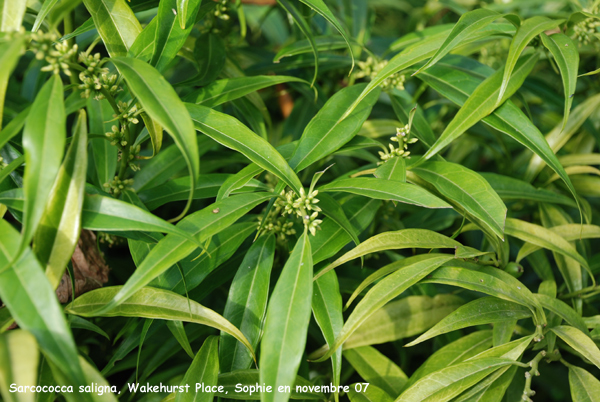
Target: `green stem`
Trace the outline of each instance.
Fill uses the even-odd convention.
[[[130,155],[131,137],[129,127],[126,123],[122,125],[125,127],[124,136],[127,145],[122,147],[121,159],[118,174],[118,179],[123,180],[127,171],[129,156]],[[104,87],[99,90],[104,96],[107,100],[113,109],[116,115],[120,115],[120,111],[116,102],[114,98],[107,89],[106,90]]]
[[[531,369],[530,371],[525,373],[526,380],[525,387],[523,393],[523,400],[530,402],[534,402],[529,398],[535,395],[535,391],[531,390],[531,382],[534,375],[539,376],[540,374],[538,370],[539,363],[542,359],[542,358],[546,356],[546,351],[542,350],[535,356],[533,360],[530,361],[528,365]]]

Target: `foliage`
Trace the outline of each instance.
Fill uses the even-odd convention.
[[[596,283],[600,268],[600,91],[599,82],[600,0],[502,1],[256,0],[0,0],[0,391],[5,401],[200,401],[221,400],[482,401],[547,400],[599,401],[600,395],[600,287]],[[74,386],[75,392],[11,393],[10,385]],[[103,267],[102,254],[111,270],[109,277],[84,276]],[[146,384],[176,386],[147,394]],[[190,383],[188,392],[173,392]]]

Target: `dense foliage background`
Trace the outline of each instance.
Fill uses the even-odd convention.
[[[600,401],[600,290],[595,279],[600,272],[600,115],[599,0],[426,0],[221,0],[0,0],[0,301],[0,391],[4,401],[180,401],[241,400],[460,401]],[[74,392],[14,393],[10,385],[73,385]],[[192,386],[188,392],[132,392],[127,383]],[[236,392],[235,385],[305,386],[302,392]],[[224,386],[223,392],[195,392],[195,383]],[[307,387],[349,385],[342,393]],[[92,392],[77,392],[89,384]]]

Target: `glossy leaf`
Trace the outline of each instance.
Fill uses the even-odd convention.
[[[574,402],[596,402],[600,400],[600,381],[594,376],[587,371],[579,367],[573,366],[569,366],[569,383],[571,391],[571,396]]]
[[[86,317],[101,316],[112,317],[116,316],[133,317],[141,317],[149,319],[174,320],[189,322],[212,327],[229,333],[245,345],[253,355],[254,350],[242,333],[228,321],[220,315],[196,302],[169,291],[165,290],[147,287],[136,292],[118,307],[106,313],[97,314],[101,308],[113,300],[122,287],[118,286],[99,288],[84,294],[76,299],[65,308],[66,313]]]
[[[377,168],[374,174],[376,178],[383,179],[404,182],[406,182],[406,162],[405,158],[396,157],[387,161]]]
[[[234,372],[226,373],[219,375],[218,385],[223,386],[223,393],[218,393],[218,397],[244,400],[261,400],[261,392],[250,393],[249,386],[256,386],[260,381],[259,374],[259,370],[247,369],[249,370],[238,370]],[[296,386],[305,387],[315,387],[311,382],[299,376],[295,377],[294,385],[290,387],[290,398],[304,400],[322,400],[325,396],[319,392],[306,391],[296,392]],[[236,385],[248,386],[247,391],[235,392]],[[278,391],[272,391],[273,394]]]
[[[432,184],[442,195],[455,202],[462,208],[478,218],[494,232],[499,238],[504,239],[504,225],[507,212],[507,208],[492,187],[477,173],[460,165],[447,162],[426,162],[411,170],[421,178]]]
[[[149,116],[164,128],[172,137],[175,143],[181,152],[187,164],[190,176],[190,194],[187,205],[180,216],[184,216],[193,198],[195,182],[199,174],[199,159],[197,143],[192,121],[183,104],[171,86],[158,71],[143,61],[131,58],[124,58],[118,57],[110,59],[120,71],[127,82],[129,88],[138,99],[140,103]]]
[[[405,346],[413,346],[426,340],[448,332],[472,326],[502,322],[508,320],[517,320],[531,317],[531,311],[527,308],[512,302],[491,297],[477,299],[462,306],[446,317],[428,331]]]
[[[38,229],[34,237],[34,245],[33,250],[41,264],[45,267],[46,275],[52,287],[57,288],[63,276],[65,267],[70,260],[79,239],[81,228],[81,212],[83,203],[87,164],[87,124],[86,113],[82,110],[79,114],[74,130],[73,138],[62,165],[59,170],[54,185],[47,201],[45,212],[40,221]]]
[[[310,318],[313,287],[313,270],[310,244],[308,240],[308,234],[306,231],[299,239],[281,273],[270,298],[265,320],[264,335],[261,342],[260,371],[260,383],[271,384],[275,390],[280,386],[289,386],[293,385],[300,363],[305,346],[308,326]],[[290,397],[285,393],[268,393],[261,397],[261,401],[286,401]]]
[[[256,348],[262,332],[262,326],[266,311],[271,269],[272,269],[275,250],[275,236],[262,236],[257,239],[245,255],[232,282],[223,315],[245,335],[254,348]],[[242,345],[236,339],[225,333],[221,333],[221,342],[219,354],[220,365],[223,372],[227,372],[249,368],[252,362],[252,357]]]
[[[598,367],[600,367],[600,350],[587,334],[574,327],[568,326],[557,326],[550,329],[567,344],[591,362]]]
[[[392,398],[398,396],[402,390],[408,379],[402,370],[391,360],[376,349],[370,346],[365,346],[344,351],[344,357],[365,381],[369,383],[369,387],[373,385],[386,392]]]
[[[186,104],[188,110],[197,129],[220,143],[243,154],[259,166],[269,171],[278,177],[291,187],[298,194],[302,186],[299,179],[289,166],[287,162],[268,142],[251,131],[239,121],[232,117],[200,105]]]
[[[141,25],[125,0],[82,0],[85,5],[93,20],[95,26],[107,49],[111,57],[125,56],[142,30]]]
[[[169,329],[174,337],[176,338],[178,342],[184,350],[193,360],[194,354],[188,338],[182,321],[172,320],[174,321],[167,321],[166,325]]]
[[[22,51],[24,42],[18,39],[16,40],[0,42],[0,63],[3,67],[0,73],[0,128],[4,128],[0,133],[0,149],[13,136],[18,133],[7,129],[11,126],[2,127],[4,108],[5,96],[10,75],[16,66]],[[0,0],[0,10],[2,6],[12,8],[16,4],[19,8],[21,3],[25,3],[20,0]],[[3,10],[0,14],[0,18],[4,18],[11,19],[9,11]],[[0,21],[0,32],[5,30],[1,28],[5,23],[4,21]],[[10,21],[6,21],[6,23],[10,25]]]
[[[210,336],[205,341],[203,345],[197,354],[182,380],[181,385],[189,384],[193,392],[176,393],[175,402],[209,402],[213,400],[214,393],[210,392],[196,391],[196,383],[201,383],[205,386],[212,387],[217,385],[219,370],[218,347],[218,337],[214,336]]]
[[[386,180],[374,178],[362,178],[339,179],[329,184],[319,187],[319,191],[326,192],[346,192],[358,195],[366,196],[374,199],[389,200],[430,208],[450,208],[449,204],[423,189],[415,185],[391,180]]]
[[[3,398],[7,402],[26,402],[33,401],[35,395],[30,392],[16,393],[13,391],[9,391],[11,384],[19,386],[33,386],[37,385],[37,374],[39,359],[39,352],[37,343],[35,337],[26,331],[22,330],[15,330],[6,333],[0,336],[0,392]]]
[[[27,0],[0,0],[0,32],[8,32],[17,31],[20,29],[26,10],[27,4]]]
[[[351,385],[348,394],[348,396],[351,402],[392,402],[393,398],[389,396],[386,392],[370,383],[366,391],[359,392],[355,390],[356,386]],[[360,384],[362,388],[365,384]]]

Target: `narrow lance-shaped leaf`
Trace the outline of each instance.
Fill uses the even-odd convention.
[[[176,320],[166,322],[168,328],[171,332],[172,335],[176,338],[178,342],[184,350],[193,360],[194,354],[188,338],[182,321]]]
[[[36,32],[39,28],[48,14],[56,4],[59,0],[45,0],[42,5],[37,15],[34,23],[32,28],[32,32]]]
[[[358,84],[340,90],[330,98],[306,127],[290,161],[290,165],[297,173],[317,161],[339,149],[354,137],[368,117],[379,95],[379,91],[374,91],[361,102],[351,115],[344,115],[347,109],[361,92],[365,88],[365,84]]]
[[[416,248],[445,248],[456,249],[464,247],[458,242],[443,235],[429,230],[421,229],[405,229],[400,231],[387,232],[374,236],[363,242],[358,246],[343,255],[331,264],[316,274],[315,279],[321,276],[326,272],[354,259],[367,254],[385,250],[395,249]]]
[[[290,15],[310,45],[314,58],[314,63],[315,65],[313,78],[311,84],[311,88],[315,84],[318,74],[318,66],[319,62],[318,55],[318,50],[309,25],[304,18],[297,8],[295,7],[293,3],[287,0],[277,0],[278,4]]]
[[[569,324],[583,332],[587,332],[587,327],[582,317],[571,307],[567,304],[561,300],[548,296],[544,294],[534,294],[543,307],[557,315],[569,323]]]
[[[472,33],[486,26],[495,20],[503,16],[492,10],[484,8],[480,8],[468,12],[462,15],[442,45],[428,62],[412,74],[415,75],[437,63],[437,62]]]
[[[196,16],[202,0],[186,0],[183,11],[184,17],[182,17],[182,13],[172,12],[177,8],[178,10],[182,0],[163,0],[158,7],[156,34],[154,40],[153,55],[150,64],[156,67],[157,71],[163,71],[176,56],[179,51],[183,46],[192,29],[195,22]],[[185,23],[181,24],[182,18],[185,18]],[[182,28],[183,24],[188,28]]]
[[[476,172],[457,164],[446,162],[428,162],[421,164],[417,167],[412,169],[419,177],[434,185],[440,193],[456,203],[469,213],[477,217],[499,237],[504,239],[504,227],[507,211],[506,207],[498,195],[485,179]]]
[[[270,275],[273,264],[275,249],[275,236],[269,235],[259,237],[247,252],[232,282],[223,315],[244,334],[255,349],[261,336],[263,322],[267,305]],[[251,356],[236,339],[222,332],[219,356],[222,371],[226,372],[250,368],[252,361]]]
[[[600,401],[600,381],[593,375],[587,371],[579,367],[573,366],[569,366],[569,383],[573,402],[596,402]]]
[[[115,298],[104,306],[101,306],[101,313],[105,313],[117,306],[179,261],[186,257],[197,249],[197,245],[178,236],[170,234],[158,242],[120,290],[115,294]],[[227,198],[190,215],[178,223],[177,227],[196,237],[200,243],[229,226],[256,206],[272,197],[271,193],[253,193]]]
[[[373,178],[360,178],[340,179],[318,188],[321,192],[345,192],[365,196],[376,199],[396,201],[428,208],[450,208],[451,206],[444,201],[420,187],[416,185],[393,180],[388,180]]]
[[[190,176],[190,195],[184,210],[177,219],[184,216],[193,200],[194,186],[199,173],[199,156],[194,127],[188,112],[172,87],[158,71],[143,61],[131,58],[118,57],[110,59],[123,75],[130,89],[137,98],[147,114],[159,124],[166,129],[181,152],[187,164]]]
[[[322,0],[299,0],[308,6],[318,13],[330,23],[334,26],[336,30],[340,33],[346,42],[352,59],[352,67],[349,73],[351,73],[354,67],[355,63],[354,56],[352,48],[349,37],[340,23]]]
[[[196,383],[202,383],[206,387],[213,387],[217,385],[218,381],[219,368],[218,347],[218,337],[214,336],[210,336],[204,342],[186,373],[180,385],[188,385],[194,390],[189,392],[176,393],[175,402],[212,402],[214,394],[213,392],[196,391]]]
[[[229,333],[245,345],[254,356],[254,350],[242,333],[222,316],[192,300],[166,290],[147,287],[141,289],[135,293],[117,308],[105,313],[98,314],[99,309],[111,302],[122,287],[114,286],[97,289],[84,294],[65,307],[65,313],[87,317],[101,316],[112,317],[118,316],[129,317],[140,317],[149,319],[170,320],[176,320],[209,326]]]
[[[95,167],[97,183],[100,187],[109,182],[114,178],[118,159],[118,148],[114,146],[104,138],[90,138],[91,151],[90,158],[93,162]],[[101,134],[110,131],[110,125],[104,122],[113,119],[112,114],[114,113],[107,100],[97,100],[89,98],[87,104],[87,109],[89,121],[89,129],[91,133]]]
[[[53,75],[40,91],[37,96],[30,113],[33,118],[28,119],[23,132],[23,146],[25,150],[25,159],[26,165],[23,185],[25,201],[24,207],[23,236],[19,254],[27,247],[33,236],[42,217],[46,203],[60,166],[66,139],[66,119],[63,101],[63,85],[59,75]]]
[[[86,7],[92,17],[95,26],[107,49],[111,57],[125,56],[142,30],[141,25],[125,0],[83,0]]]
[[[502,79],[500,89],[497,93],[496,106],[502,103],[502,101],[511,95],[506,96],[507,92],[515,92],[509,89],[509,80],[512,80],[511,75],[517,74],[517,69],[515,66],[520,55],[530,41],[536,36],[546,31],[557,27],[564,20],[552,20],[542,16],[535,16],[524,21],[518,29],[511,42],[505,67],[502,73]]]
[[[66,320],[53,288],[50,285],[39,263],[28,247],[22,258],[9,268],[0,273],[0,297],[19,327],[33,334],[46,357],[57,365],[73,386],[86,385],[85,378],[78,360],[77,350],[71,332],[68,327]],[[19,233],[5,220],[0,220],[0,265],[5,265],[14,259],[17,250],[21,241]],[[82,394],[81,399],[90,402],[91,398],[86,394]]]
[[[576,45],[567,35],[560,33],[556,33],[549,36],[541,32],[541,38],[544,45],[552,54],[559,68],[563,83],[565,102],[563,117],[563,129],[568,119],[576,87],[578,69],[579,65],[579,53]]]
[[[502,79],[503,69],[497,71],[479,85],[464,103],[452,120],[446,127],[444,131],[433,146],[424,154],[423,159],[429,159],[438,153],[445,147],[471,127],[494,111],[497,106],[514,94],[520,87],[535,65],[539,57],[537,52],[520,59],[518,64],[517,64],[504,92],[500,103],[498,100]]]
[[[19,59],[21,54],[24,42],[20,39],[13,40],[0,42],[0,65],[2,65],[2,69],[0,71],[0,130],[2,127],[5,96],[9,78]],[[13,131],[11,136],[8,132],[2,130],[0,133],[0,147],[1,149],[10,138],[18,133]],[[8,0],[0,0],[0,6],[2,2],[7,3],[9,8],[11,3],[17,3],[20,1]],[[4,13],[0,13],[0,19],[5,17]]]
[[[254,133],[236,119],[230,116],[199,105],[185,104],[197,129],[222,144],[243,154],[258,165],[274,174],[291,187],[297,193],[301,192],[302,184],[287,162],[276,149],[265,140]]]
[[[27,0],[0,0],[0,32],[5,32],[18,31],[21,27],[27,6]]]
[[[351,385],[348,393],[348,396],[351,402],[392,402],[393,398],[386,392],[380,388],[372,384],[369,384],[367,390],[360,392],[356,391],[357,387]],[[365,384],[361,384],[361,388],[362,386]]]
[[[33,250],[39,260],[45,268],[46,274],[53,289],[59,286],[65,268],[70,260],[79,239],[81,228],[81,213],[83,202],[88,158],[87,153],[87,121],[85,111],[81,110],[74,130],[73,138],[46,204],[46,208],[34,238],[34,245]]]
[[[341,332],[335,341],[334,345],[322,356],[316,361],[322,361],[330,357],[360,326],[368,318],[387,303],[402,293],[408,288],[422,279],[442,264],[452,259],[452,255],[432,254],[430,258],[420,260],[399,270],[393,274],[383,279],[373,287],[357,305],[348,319],[347,319]],[[368,240],[361,244],[367,244]]]
[[[33,402],[34,394],[30,392],[19,392],[9,391],[11,385],[24,386],[33,386],[37,385],[37,375],[39,359],[39,352],[37,343],[33,335],[23,330],[12,330],[0,336],[0,393],[6,402]]]
[[[181,30],[186,28],[187,16],[188,9],[190,1],[191,0],[177,0],[177,14]]]
[[[564,325],[551,328],[551,330],[557,335],[566,343],[575,350],[590,361],[595,365],[600,368],[600,351],[592,339],[585,333],[574,327]]]
[[[312,299],[312,310],[316,321],[329,347],[333,346],[336,338],[342,329],[344,322],[342,312],[342,298],[340,292],[338,280],[335,271],[331,271],[314,282],[314,293]],[[331,357],[332,362],[333,384],[339,387],[342,367],[342,352],[340,348]],[[339,392],[333,393],[337,402],[339,399]]]
[[[293,250],[280,275],[269,302],[265,323],[264,335],[261,342],[260,371],[260,383],[271,385],[275,391],[280,386],[292,386],[294,382],[306,344],[307,330],[310,319],[313,284],[313,270],[310,243],[308,239],[308,233],[305,229],[304,234],[299,238]],[[261,395],[262,402],[279,401],[287,401],[291,395],[285,393],[274,392]]]
[[[427,340],[439,335],[456,330],[472,326],[501,322],[512,319],[515,320],[531,317],[532,313],[528,308],[509,301],[498,299],[494,297],[484,297],[470,302],[465,305],[460,307],[442,320],[432,328],[405,346],[413,346]]]

